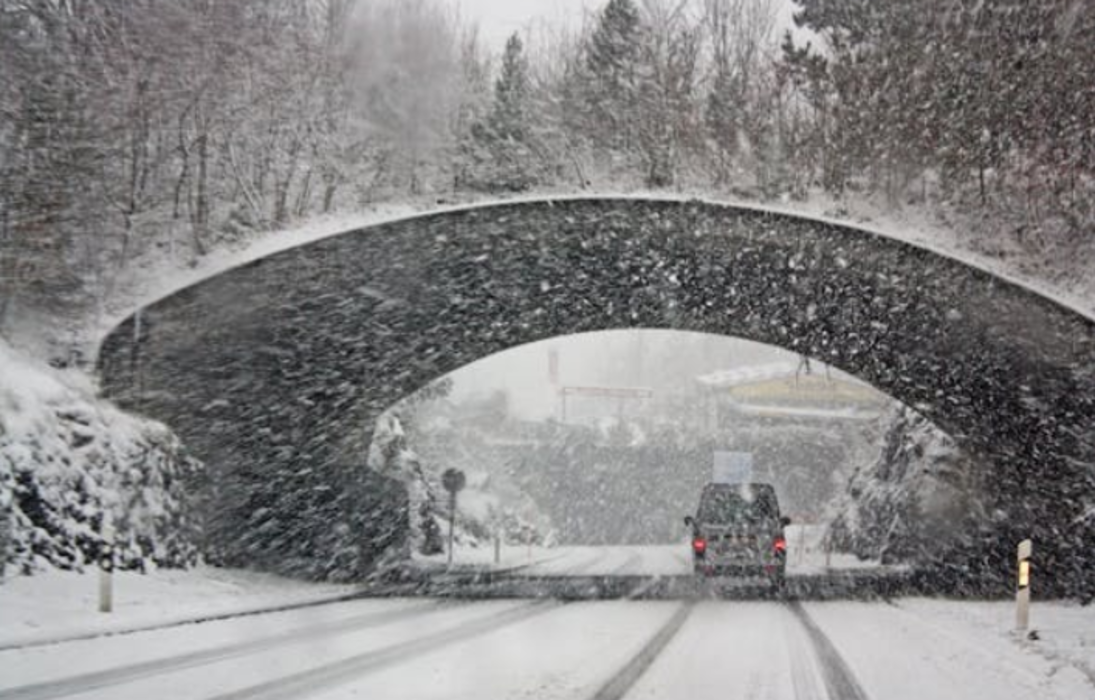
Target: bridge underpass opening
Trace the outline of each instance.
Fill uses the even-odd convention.
[[[518,569],[524,577],[611,576],[692,576],[691,532],[681,517],[695,514],[703,487],[714,480],[772,484],[782,513],[793,521],[783,532],[788,575],[892,573],[893,565],[914,565],[939,556],[984,525],[987,498],[982,490],[985,468],[960,452],[952,440],[916,413],[859,380],[818,361],[771,346],[724,337],[670,331],[637,330],[600,332],[552,339],[505,351],[453,372],[394,406],[379,421],[371,467],[400,479],[414,497],[413,551],[422,568],[445,571],[447,514],[440,474],[451,467],[465,472],[469,485],[459,496],[454,563],[460,572]],[[361,428],[346,439],[357,446],[369,443]],[[731,475],[719,462],[738,461]]]
[[[1010,282],[933,252],[849,227],[769,212],[694,202],[592,198],[518,203],[436,213],[342,234],[252,262],[165,298],[123,322],[104,342],[99,358],[104,390],[123,405],[171,424],[205,463],[226,504],[212,516],[220,553],[229,561],[320,577],[361,573],[374,563],[362,542],[382,541],[392,533],[365,528],[361,515],[384,489],[400,491],[364,468],[362,454],[336,448],[348,425],[372,426],[385,408],[447,373],[505,349],[562,335],[619,328],[669,329],[741,337],[819,358],[914,408],[954,438],[959,448],[991,465],[998,499],[993,541],[968,556],[996,576],[1009,576],[1012,541],[1032,534],[1053,557],[1068,555],[1059,538],[1086,509],[1091,498],[1095,424],[1095,323],[1083,315]],[[302,515],[321,513],[323,528]],[[258,493],[241,487],[261,483]]]

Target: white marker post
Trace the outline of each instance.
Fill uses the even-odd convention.
[[[100,553],[99,564],[100,573],[99,578],[99,612],[104,613],[112,612],[113,603],[112,588],[112,577],[114,566],[114,528],[110,521],[105,521],[102,530],[104,545]]]
[[[1018,567],[1016,600],[1017,604],[1017,612],[1016,623],[1018,631],[1026,631],[1029,626],[1030,592],[1030,560],[1032,552],[1032,541],[1028,539],[1019,543],[1017,553]]]

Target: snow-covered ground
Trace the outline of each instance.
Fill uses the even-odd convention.
[[[1033,643],[1014,633],[1014,605],[1003,603],[912,599],[898,601],[893,605],[868,605],[846,602],[813,603],[806,606],[811,616],[823,628],[860,682],[868,697],[896,700],[1057,697],[1078,699],[1095,697],[1095,679],[1089,670],[1095,662],[1095,608],[1082,608],[1065,603],[1035,603],[1031,614],[1042,639]],[[905,650],[893,663],[878,663],[892,649]]]
[[[0,587],[0,647],[126,631],[153,626],[165,626],[190,620],[249,612],[339,598],[359,590],[350,585],[308,583],[255,572],[204,567],[187,570],[160,570],[145,574],[124,571],[114,574],[114,612],[107,614],[97,612],[99,573],[91,566],[83,573],[49,570],[33,576],[10,576]],[[517,570],[532,576],[591,576],[604,575],[661,576],[690,575],[691,563],[687,541],[672,545],[595,547],[583,546],[545,547],[503,546],[499,563],[494,564],[493,547],[460,547],[454,554],[454,571]],[[824,551],[816,546],[804,552],[797,548],[818,538],[813,529],[804,537],[795,537],[789,527],[789,574],[824,571]],[[421,560],[425,569],[439,571],[448,567],[445,554]],[[871,564],[836,555],[831,562],[833,570]]]
[[[921,600],[792,604],[754,601],[622,601],[563,603],[547,601],[463,602],[375,598],[42,647],[0,651],[0,698],[149,698],[372,698],[484,700],[495,698],[782,698],[920,700],[1077,700],[1095,695],[1095,682],[1084,669],[1092,663],[1095,610],[1041,602],[1034,612],[1042,639],[1034,643],[1013,635],[1007,604]]]
[[[1066,602],[1041,603],[1036,600],[1032,606],[1030,625],[1036,638],[1009,631],[1015,618],[1015,605],[1010,602],[989,602],[970,605],[960,601],[909,599],[898,601],[895,605],[913,617],[931,621],[947,634],[960,636],[965,629],[992,630],[997,638],[1004,639],[1021,648],[1028,654],[1047,660],[1055,668],[1067,671],[1070,667],[1080,671],[1095,686],[1095,607]]]
[[[98,612],[99,574],[93,567],[85,574],[53,570],[30,576],[10,576],[0,587],[0,647],[99,634],[107,634],[152,626],[163,626],[197,618],[225,615],[333,599],[353,593],[356,588],[348,585],[307,583],[255,572],[199,567],[191,570],[160,570],[144,575],[134,572],[118,572],[113,575],[114,611],[108,614]]]

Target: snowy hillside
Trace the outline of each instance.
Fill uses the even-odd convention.
[[[197,561],[199,527],[187,489],[201,476],[201,464],[186,454],[177,437],[163,425],[129,415],[96,398],[93,388],[80,373],[56,371],[20,354],[0,339],[0,533],[0,553],[7,565],[24,574],[50,567],[78,571],[96,557],[103,542],[103,520],[106,515],[115,526],[118,567],[142,569],[149,566],[184,567]]]

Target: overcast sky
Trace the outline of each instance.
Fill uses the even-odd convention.
[[[515,31],[524,34],[526,30],[538,23],[579,28],[585,13],[595,14],[608,0],[449,0],[461,6],[462,17],[479,25],[482,38],[492,50],[500,51],[508,37]],[[794,29],[791,17],[795,8],[792,0],[772,0],[779,13],[776,30],[777,38],[786,29]],[[801,34],[795,29],[796,38]]]
[[[797,356],[782,349],[735,338],[660,330],[627,331],[619,330],[567,336],[518,347],[486,358],[454,372],[454,399],[458,400],[489,395],[498,390],[506,391],[514,414],[526,419],[545,419],[558,414],[557,388],[551,384],[549,369],[549,349],[554,347],[558,356],[558,380],[561,385],[592,387],[620,386],[649,388],[671,392],[693,382],[697,376],[708,372],[774,362],[797,362]],[[614,411],[614,402],[609,401],[600,406],[611,415]]]
[[[601,3],[597,0],[453,0],[460,4],[465,18],[475,22],[480,26],[483,38],[493,50],[500,49],[508,37],[514,32],[522,33],[533,24],[540,21],[558,25],[579,27],[585,9],[599,7]]]

